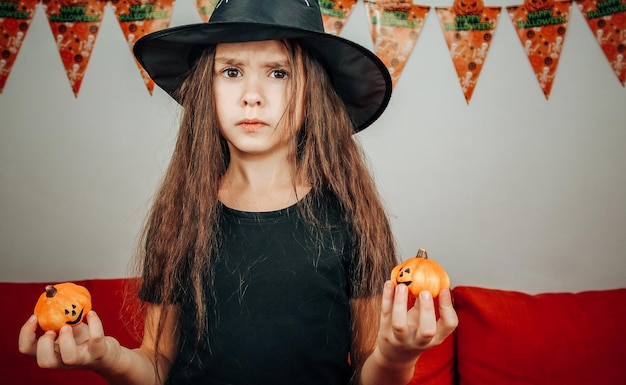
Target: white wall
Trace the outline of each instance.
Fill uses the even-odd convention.
[[[550,100],[546,101],[533,75],[507,14],[502,12],[491,48],[469,107],[462,94],[434,11],[430,13],[384,117],[358,136],[364,145],[390,213],[402,256],[410,257],[423,247],[449,271],[454,285],[477,285],[530,292],[591,290],[626,286],[626,92],[614,75],[578,10],[573,8],[563,52]],[[0,281],[56,281],[127,276],[129,260],[152,195],[167,163],[177,128],[177,106],[158,87],[151,97],[144,86],[109,5],[78,98],[73,96],[42,9],[38,10],[0,100]],[[363,4],[359,2],[341,35],[372,48]],[[192,1],[177,1],[171,25],[200,22]],[[439,0],[421,4],[448,5],[452,3]],[[497,5],[518,4],[512,0]]]

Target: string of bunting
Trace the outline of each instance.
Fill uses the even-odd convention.
[[[375,53],[387,66],[395,87],[414,48],[428,14],[435,11],[465,98],[469,104],[502,12],[507,13],[519,37],[519,47],[524,50],[537,81],[547,100],[549,98],[566,35],[571,8],[576,7],[581,12],[622,87],[626,85],[626,0],[525,0],[520,4],[508,6],[485,6],[482,0],[450,0],[452,4],[446,7],[415,4],[410,0],[363,0]],[[73,93],[77,98],[95,45],[107,3],[112,8],[131,51],[135,41],[146,34],[169,27],[175,0],[0,0],[0,93],[2,93],[37,8],[42,8],[46,15]],[[358,0],[319,0],[326,32],[339,35]],[[204,23],[208,20],[219,0],[195,0],[199,17]],[[149,93],[153,93],[154,83],[137,62],[138,68]]]

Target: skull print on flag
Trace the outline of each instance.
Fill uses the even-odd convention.
[[[0,94],[2,92],[26,35],[35,12],[39,0],[13,0],[11,1],[0,1]]]
[[[149,33],[168,28],[171,19],[174,0],[108,0],[110,1],[127,42],[131,50],[138,39]],[[135,62],[140,72],[146,86],[150,94],[153,94],[154,82],[135,58]]]
[[[99,32],[107,0],[42,0],[42,4],[45,10],[62,62],[75,97],[77,97]]]
[[[430,9],[430,6],[414,5],[412,1],[398,0],[392,1],[369,1],[365,3],[369,25],[376,55],[383,61],[390,73],[394,88],[413,50]]]
[[[495,31],[501,8],[484,6],[483,0],[455,0],[452,7],[435,7],[450,54],[456,72],[467,104],[469,104],[487,55]]]
[[[626,86],[626,0],[577,0],[576,4],[583,15],[596,40],[607,59],[613,71],[617,76],[623,87]]]
[[[319,0],[325,32],[336,35],[340,34],[342,29],[350,15],[358,0],[339,0],[335,1],[331,0]]]
[[[559,61],[565,40],[570,9],[572,1],[538,0],[525,0],[524,4],[508,6],[507,10],[517,32],[518,36],[546,99],[550,96]]]

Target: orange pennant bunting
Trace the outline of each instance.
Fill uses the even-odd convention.
[[[7,80],[26,35],[35,12],[39,0],[13,0],[9,1],[0,1],[0,93],[2,93]]]
[[[196,7],[199,14],[203,22],[208,22],[219,0],[196,0]]]
[[[340,34],[342,29],[350,15],[357,1],[358,0],[340,0],[336,1],[328,0],[319,0],[325,32],[336,35]]]
[[[593,33],[595,38],[622,85],[626,86],[626,0],[577,0],[577,5],[584,17]]]
[[[110,0],[112,6],[124,35],[131,50],[131,52],[136,41],[145,35],[169,27],[174,0]],[[149,92],[152,95],[154,87],[154,82],[135,58],[136,64],[139,70]]]
[[[413,50],[430,8],[429,6],[415,5],[411,1],[398,0],[394,1],[369,1],[365,2],[375,53],[385,64],[391,76],[393,85],[395,87],[409,57]]]
[[[508,6],[507,9],[522,45],[546,99],[550,96],[565,38],[568,24],[571,1],[539,0],[525,0],[524,4]]]
[[[69,81],[75,97],[77,97],[100,29],[100,25],[103,17],[106,0],[42,0],[43,5],[59,52]]]
[[[441,27],[467,104],[469,104],[485,61],[495,31],[501,8],[485,6],[481,0],[469,1],[455,0],[452,7],[436,7]]]

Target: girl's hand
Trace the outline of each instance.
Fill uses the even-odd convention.
[[[421,353],[443,342],[455,329],[458,324],[458,317],[452,305],[450,289],[443,289],[439,296],[439,319],[436,318],[435,307],[431,294],[427,291],[420,293],[411,309],[407,310],[408,290],[407,285],[399,285],[395,287],[390,280],[385,283],[382,299],[381,320],[378,338],[378,347],[380,355],[390,366],[414,364]]]
[[[101,321],[94,311],[90,311],[87,315],[87,324],[83,323],[74,327],[66,325],[60,330],[58,334],[52,331],[48,331],[38,338],[36,333],[38,325],[36,316],[31,316],[21,329],[19,337],[19,352],[36,358],[38,365],[43,368],[67,368],[99,370],[108,367],[113,367],[115,362],[120,358],[121,348],[119,342],[112,337],[105,336]]]

